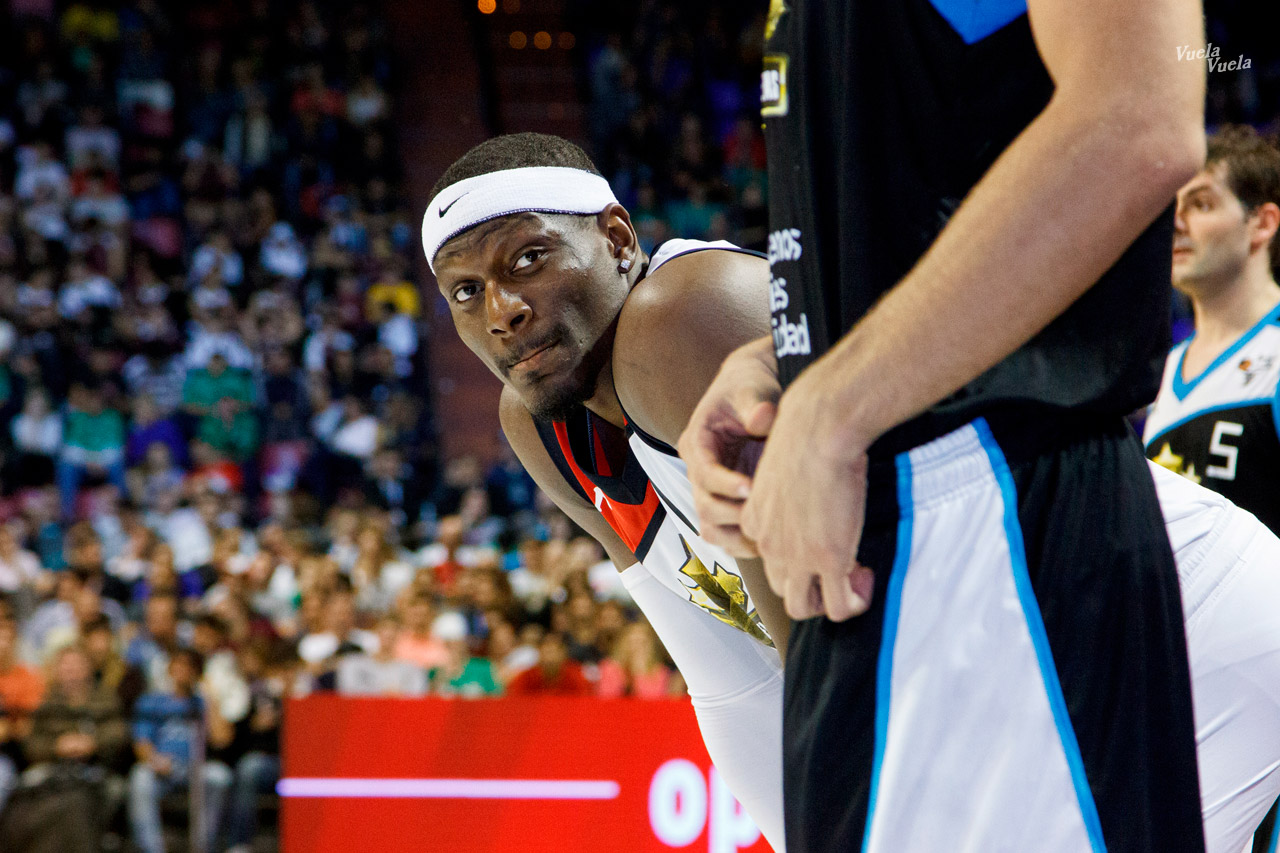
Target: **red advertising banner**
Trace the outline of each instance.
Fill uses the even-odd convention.
[[[288,702],[284,722],[281,832],[284,853],[420,853],[437,850],[452,853],[622,853],[681,850],[714,853],[769,853],[769,846],[714,770],[703,746],[689,702],[553,698],[455,699],[365,699],[318,695]]]

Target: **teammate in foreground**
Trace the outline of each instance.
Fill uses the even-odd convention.
[[[668,446],[719,365],[720,354],[766,331],[767,265],[727,244],[672,240],[647,259],[636,247],[625,211],[602,195],[571,204],[584,215],[500,214],[500,210],[565,209],[568,203],[525,182],[546,165],[593,169],[579,149],[554,137],[523,134],[490,140],[467,154],[442,178],[426,218],[426,247],[462,338],[504,380],[503,423],[518,453],[541,487],[608,548],[623,575],[689,681],[710,750],[733,791],[752,785],[758,797],[745,803],[758,822],[781,819],[779,706],[775,664],[758,669],[754,662],[765,652],[752,601],[767,615],[777,604],[761,577],[701,543],[683,465]],[[1280,615],[1248,615],[1242,608],[1267,609],[1280,593],[1280,575],[1267,569],[1280,561],[1280,542],[1228,502],[1157,468],[1159,495],[1178,557],[1191,644],[1193,681],[1213,686],[1196,694],[1202,774],[1208,779],[1204,811],[1211,852],[1237,853],[1279,786],[1280,747],[1267,750],[1265,733],[1280,726],[1276,704],[1238,702],[1257,683],[1280,683]],[[438,210],[469,194],[467,179],[490,172],[508,191],[500,206],[487,208],[495,231],[485,237],[482,223],[461,231],[433,256],[437,241],[486,213],[446,214],[447,226],[439,236],[430,225]],[[535,353],[556,327],[576,342],[531,373],[503,367],[517,354]],[[705,686],[709,666],[718,676],[717,691],[733,697],[714,720],[707,716]],[[725,372],[758,370],[766,361],[740,353],[724,365]],[[627,444],[602,413],[621,411]],[[766,371],[760,381],[778,391],[776,375]],[[610,262],[582,265],[602,250]],[[546,419],[531,418],[529,406],[544,407]],[[766,619],[777,640],[787,627]],[[751,713],[762,714],[768,725],[758,729]],[[740,586],[746,574],[754,599]],[[697,547],[698,561],[684,548]]]
[[[775,364],[782,396],[742,421],[731,402],[745,390],[726,372],[705,397],[679,446],[696,487],[705,536],[764,558],[768,579],[794,618],[785,675],[784,770],[788,846],[803,851],[1026,850],[1178,853],[1204,850],[1187,654],[1176,570],[1151,475],[1123,415],[1153,399],[1166,340],[1172,197],[1203,163],[1204,66],[1180,60],[1177,46],[1204,42],[1198,0],[858,1],[837,4],[792,0],[771,3],[762,86],[768,154]],[[768,436],[753,477],[734,471],[745,435]],[[754,350],[767,368],[770,341]]]
[[[1173,285],[1191,298],[1197,333],[1169,353],[1159,394],[1146,422],[1144,437],[1148,458],[1225,496],[1280,534],[1280,289],[1274,275],[1280,264],[1280,152],[1248,126],[1230,126],[1209,137],[1206,166],[1179,191],[1173,251]],[[1255,838],[1254,851],[1272,853],[1278,846],[1274,805]],[[1280,684],[1267,680],[1256,685],[1254,701],[1280,705]]]

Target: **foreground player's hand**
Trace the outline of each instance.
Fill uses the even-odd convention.
[[[862,613],[869,607],[874,579],[871,571],[857,564],[856,557],[864,520],[867,483],[867,457],[864,445],[849,442],[839,422],[840,413],[829,404],[829,385],[824,382],[820,361],[801,374],[783,395],[741,517],[742,535],[754,541],[763,561],[770,586],[784,600],[787,613],[795,620],[825,615],[837,622]]]
[[[678,452],[686,463],[702,537],[739,557],[756,557],[755,545],[741,534],[741,514],[756,464],[774,418],[781,388],[778,381],[772,339],[766,336],[741,347],[727,358],[696,408],[678,442]]]

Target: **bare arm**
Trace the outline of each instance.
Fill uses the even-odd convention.
[[[620,316],[613,357],[614,386],[627,414],[644,430],[673,448],[726,357],[741,346],[770,333],[768,261],[750,254],[708,250],[674,258],[632,290]],[[767,585],[762,560],[738,556],[737,561],[748,591],[783,660],[791,626],[780,599]],[[699,518],[700,527],[714,522],[713,518]]]
[[[1029,0],[1028,13],[1037,45],[1057,88],[1050,103],[992,166],[916,266],[828,355],[833,398],[826,411],[843,422],[835,440],[863,446],[968,383],[1025,343],[1089,289],[1169,203],[1179,187],[1203,164],[1204,64],[1180,59],[1177,46],[1203,44],[1200,2],[1190,0]]]
[[[1203,42],[1199,0],[1028,0],[1029,17],[1036,43],[1056,87],[1049,104],[998,158],[914,268],[835,347],[803,371],[782,395],[741,516],[741,531],[764,558],[769,582],[785,599],[787,612],[798,620],[824,614],[837,622],[865,611],[874,591],[874,576],[856,562],[866,498],[867,448],[881,435],[959,389],[1023,345],[1089,289],[1169,203],[1179,186],[1203,164],[1204,67],[1179,58],[1178,46]]]
[[[770,333],[769,268],[766,260],[752,254],[707,250],[675,258],[635,286],[620,313],[612,363],[616,390],[625,411],[647,432],[674,448],[694,409],[727,356],[741,346]]]
[[[500,422],[513,451],[538,486],[577,524],[603,546],[610,559],[620,571],[640,561],[617,535],[602,516],[568,484],[548,454],[537,432],[531,415],[515,395],[504,388],[500,404]]]

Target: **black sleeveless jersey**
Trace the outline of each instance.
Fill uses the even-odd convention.
[[[848,0],[842,2],[771,0],[761,92],[769,165],[770,262],[774,341],[784,386],[844,335],[923,255],[965,196],[1012,141],[1047,105],[1054,88],[1033,41],[1023,0]],[[1168,351],[1172,205],[1089,291],[1034,339],[951,397],[886,436],[880,446],[900,449],[943,433],[995,408],[1033,412],[1032,407],[1070,408],[1082,414],[1125,414],[1152,401],[1157,391],[1164,354]]]

